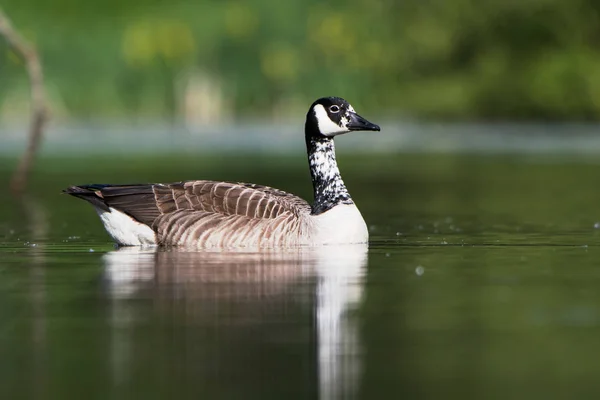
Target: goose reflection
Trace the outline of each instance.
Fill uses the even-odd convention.
[[[265,389],[258,382],[267,375],[276,381],[300,384],[296,389],[319,394],[321,398],[356,397],[360,376],[361,356],[357,322],[352,313],[360,303],[367,258],[367,245],[344,245],[249,252],[239,251],[191,251],[183,249],[155,249],[124,248],[104,254],[104,287],[111,300],[111,323],[114,332],[111,344],[113,383],[120,384],[135,368],[141,344],[136,338],[140,327],[156,323],[170,326],[169,342],[175,344],[152,349],[159,352],[162,360],[167,363],[181,362],[183,352],[190,369],[202,364],[201,376],[210,368],[218,370],[217,376],[237,375],[237,383],[242,394],[255,393]],[[212,354],[193,351],[198,346],[210,346]],[[149,300],[140,304],[151,304],[151,311],[130,300]],[[273,393],[274,387],[269,384],[268,392]]]

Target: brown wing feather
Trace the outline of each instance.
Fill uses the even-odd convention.
[[[242,183],[207,181],[187,181],[168,184],[125,185],[102,185],[80,186],[81,190],[87,189],[85,193],[93,192],[95,201],[100,201],[107,206],[117,209],[131,216],[142,223],[152,226],[158,217],[181,210],[205,212],[219,214],[224,216],[235,215],[258,219],[272,219],[287,213],[298,215],[303,212],[310,211],[310,205],[302,199],[286,192],[266,186]]]
[[[296,215],[311,208],[307,202],[300,198],[283,191],[269,187],[253,184],[226,182],[204,181],[188,181],[155,186],[155,193],[166,193],[165,186],[171,190],[171,196],[157,196],[157,205],[163,215],[173,209],[182,210],[189,210],[210,212],[225,215],[238,215],[253,218],[275,218],[284,213],[292,213]]]

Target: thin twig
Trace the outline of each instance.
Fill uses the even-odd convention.
[[[0,35],[3,35],[10,47],[21,56],[24,62],[29,76],[31,95],[31,119],[28,138],[28,145],[13,175],[11,182],[11,190],[14,195],[17,196],[23,193],[26,187],[29,174],[42,138],[43,131],[49,116],[48,108],[46,104],[46,100],[43,79],[43,73],[39,57],[35,47],[29,43],[14,29],[10,20],[0,7]]]

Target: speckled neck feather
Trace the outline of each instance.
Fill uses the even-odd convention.
[[[312,214],[317,215],[327,211],[339,204],[353,204],[351,197],[342,179],[336,162],[334,142],[332,138],[311,135],[307,132],[306,139],[308,158],[314,193],[314,202],[312,206]]]

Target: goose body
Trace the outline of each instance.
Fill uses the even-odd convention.
[[[314,192],[314,201],[312,205],[299,197],[277,189],[256,184],[200,180],[161,184],[121,185],[85,185],[68,187],[64,192],[88,201],[95,207],[106,230],[118,244],[129,246],[152,245],[189,246],[202,248],[221,247],[264,247],[356,243],[368,242],[368,231],[363,218],[350,196],[341,178],[335,157],[333,137],[354,130],[380,130],[377,126],[360,117],[346,101],[340,98],[329,97],[317,100],[309,109],[305,126],[306,145]]]

